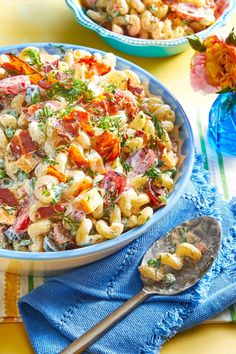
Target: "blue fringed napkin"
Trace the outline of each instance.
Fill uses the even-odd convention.
[[[222,223],[223,232],[222,247],[212,269],[205,276],[196,286],[180,295],[168,297],[154,296],[141,305],[89,348],[85,353],[100,354],[156,354],[167,339],[173,337],[177,332],[191,327],[205,320],[214,316],[236,301],[236,227],[235,223],[236,203],[232,202],[230,206],[220,199],[215,188],[210,186],[207,173],[202,167],[201,158],[197,156],[192,176],[184,193],[173,210],[148,232],[140,237],[126,248],[105,259],[57,277],[49,278],[46,283],[21,299],[19,305],[20,311],[32,344],[36,353],[43,354],[55,354],[60,352],[70,343],[140,290],[142,285],[137,268],[146,250],[156,239],[177,225],[185,221],[203,215],[213,216]]]

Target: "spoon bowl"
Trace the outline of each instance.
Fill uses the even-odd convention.
[[[207,246],[206,251],[199,262],[195,262],[189,259],[184,264],[182,270],[172,271],[176,279],[174,284],[168,287],[167,287],[161,282],[153,282],[141,275],[145,290],[154,294],[165,295],[172,295],[180,293],[191,287],[204,276],[206,272],[210,269],[219,250],[221,239],[221,226],[214,218],[208,217],[201,217],[183,223],[164,235],[154,243],[152,245],[144,255],[141,265],[147,264],[148,260],[155,258],[157,254],[168,251],[172,253],[174,247],[172,241],[173,234],[174,235],[180,236],[182,242],[187,241],[183,238],[188,234],[193,238],[195,234],[195,242],[199,239]]]
[[[147,265],[148,260],[152,259],[156,259],[157,255],[163,252],[174,253],[177,245],[185,242],[193,244],[198,244],[202,243],[204,247],[204,251],[200,260],[196,262],[189,258],[185,260],[181,269],[176,271],[170,270],[175,277],[175,281],[172,285],[168,286],[162,281],[153,281],[141,275],[144,286],[142,290],[96,325],[67,347],[61,354],[70,354],[81,353],[89,346],[105,333],[119,321],[133,310],[146,299],[152,295],[174,295],[183,292],[198,282],[212,266],[220,247],[221,239],[221,227],[217,220],[210,217],[202,217],[187,221],[171,230],[155,242],[152,245],[144,255],[141,265]]]

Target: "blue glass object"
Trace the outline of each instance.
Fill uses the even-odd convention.
[[[219,151],[228,155],[236,155],[236,92],[230,92],[228,93],[220,94],[213,104],[210,111],[209,116],[209,124],[208,135],[215,146]]]

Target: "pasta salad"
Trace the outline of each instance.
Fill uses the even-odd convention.
[[[160,96],[153,96],[148,93],[135,72],[128,70],[116,71],[116,57],[109,52],[102,57],[99,53],[92,54],[84,50],[67,50],[61,55],[52,55],[35,47],[26,47],[17,55],[10,53],[0,55],[0,244],[1,248],[22,251],[57,251],[83,247],[117,237],[127,230],[145,223],[153,214],[153,210],[165,206],[167,202],[167,197],[173,186],[177,162],[177,144],[171,136],[174,127],[175,113],[163,100]]]
[[[164,40],[184,37],[203,30],[212,25],[223,12],[228,5],[226,0],[221,1],[215,0],[124,0],[84,0],[83,3],[87,10],[87,14],[92,20],[106,28],[118,34],[145,39]]]

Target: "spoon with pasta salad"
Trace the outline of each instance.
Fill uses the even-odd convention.
[[[96,325],[62,351],[61,354],[68,354],[81,353],[89,346],[104,334],[112,327],[151,295],[173,295],[178,294],[190,288],[200,280],[212,266],[219,249],[221,240],[221,226],[214,218],[204,216],[186,222],[176,227],[152,244],[143,257],[139,270],[144,286],[142,290]]]

